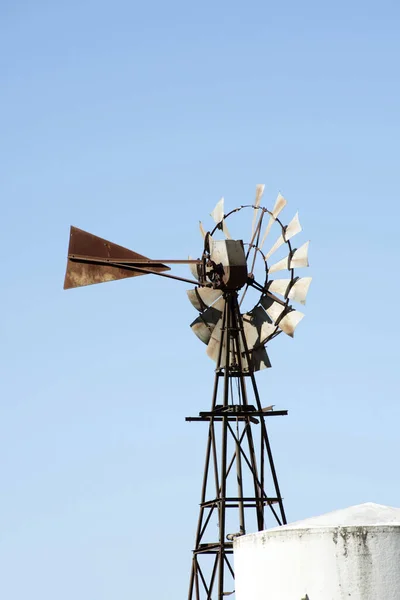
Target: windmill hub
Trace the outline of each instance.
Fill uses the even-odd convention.
[[[241,289],[247,283],[248,275],[246,257],[242,240],[235,240],[230,239],[226,240],[212,240],[210,251],[210,258],[208,262],[209,267],[206,271],[206,275],[213,283],[215,289],[224,289],[233,291]]]

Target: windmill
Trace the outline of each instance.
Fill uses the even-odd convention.
[[[282,333],[292,337],[304,314],[292,306],[291,302],[305,304],[311,278],[295,276],[295,269],[308,266],[308,242],[295,249],[291,240],[302,231],[297,213],[286,227],[279,218],[287,202],[279,193],[272,210],[260,205],[265,185],[257,185],[254,204],[242,205],[225,214],[223,198],[219,201],[211,214],[215,224],[208,232],[200,222],[203,245],[201,257],[196,259],[152,259],[71,226],[67,268],[64,285],[65,289],[149,274],[170,278],[192,284],[187,296],[199,315],[190,325],[196,336],[207,345],[206,354],[216,363],[211,408],[185,420],[209,424],[200,505],[190,577],[188,600],[220,600],[234,593],[233,545],[235,538],[251,531],[260,531],[266,528],[266,512],[278,526],[287,523],[266,424],[266,418],[288,414],[286,410],[274,410],[274,406],[263,407],[256,382],[255,373],[271,366],[265,345]],[[188,264],[193,278],[181,277],[168,272],[173,264]],[[252,216],[248,242],[243,242],[243,216],[250,211]],[[268,252],[264,252],[264,243],[274,229],[277,236]],[[232,236],[234,219],[239,217],[239,237]]]

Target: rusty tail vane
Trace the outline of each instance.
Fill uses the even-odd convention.
[[[154,260],[121,246],[72,226],[70,232],[67,268],[64,283],[64,289],[68,289],[149,274],[159,275],[190,283],[198,284],[196,281],[163,273],[171,269],[164,263],[177,264],[200,264],[201,260]]]

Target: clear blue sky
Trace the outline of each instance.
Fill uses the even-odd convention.
[[[314,276],[304,319],[294,340],[287,338],[269,346],[273,368],[257,376],[263,401],[291,411],[289,417],[271,422],[271,439],[290,521],[368,500],[400,507],[400,488],[397,475],[399,450],[399,322],[398,315],[400,86],[399,82],[400,12],[398,1],[274,2],[170,2],[2,0],[0,11],[0,180],[2,267],[0,372],[0,596],[6,600],[79,600],[178,599],[186,595],[199,498],[206,428],[183,419],[209,407],[214,367],[188,326],[195,315],[182,284],[149,277],[64,292],[62,288],[70,223],[151,256],[184,257],[201,252],[197,224],[224,194],[227,208],[252,201],[256,182],[266,182],[266,203],[270,206],[279,190],[288,198],[287,221],[299,208],[305,239],[310,238],[310,273]]]

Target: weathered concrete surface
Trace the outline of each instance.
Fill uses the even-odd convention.
[[[236,600],[369,600],[400,600],[400,509],[368,503],[318,517],[238,538],[235,543]]]

